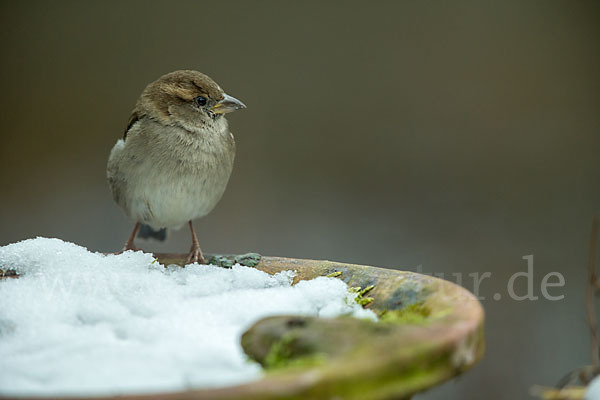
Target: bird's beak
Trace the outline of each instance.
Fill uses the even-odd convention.
[[[224,98],[220,101],[210,108],[210,111],[216,114],[225,114],[237,110],[246,108],[245,104],[239,100],[231,96],[224,94]]]

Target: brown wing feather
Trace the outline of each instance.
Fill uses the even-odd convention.
[[[127,134],[128,132],[131,128],[140,118],[140,117],[137,112],[137,111],[134,110],[131,115],[129,119],[123,136],[123,140],[126,140]]]

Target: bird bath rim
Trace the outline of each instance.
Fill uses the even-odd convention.
[[[338,262],[263,256],[254,267],[270,274],[288,270],[298,271],[294,282],[333,274],[346,282],[349,287],[374,287],[368,294],[373,300],[368,306],[383,317],[379,323],[345,317],[330,319],[284,316],[270,317],[260,320],[247,330],[242,339],[242,344],[247,354],[263,364],[276,343],[281,344],[281,339],[294,334],[294,340],[305,348],[313,346],[319,355],[325,357],[324,361],[312,364],[293,363],[289,366],[267,369],[264,377],[259,380],[239,385],[206,389],[195,389],[175,392],[131,395],[75,397],[71,396],[58,397],[54,396],[17,397],[31,399],[159,400],[240,399],[313,398],[376,399],[409,398],[414,394],[439,384],[469,369],[482,358],[484,350],[483,326],[484,322],[483,308],[477,298],[467,290],[451,282],[419,273]],[[163,265],[174,264],[183,265],[185,254],[154,254]],[[405,311],[412,307],[427,311],[407,320]],[[291,357],[304,358],[305,354],[295,355],[292,350]],[[289,322],[303,320],[301,327]]]

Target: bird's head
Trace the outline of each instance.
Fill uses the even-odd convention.
[[[216,82],[206,75],[196,71],[188,70],[181,70],[166,74],[148,85],[143,92],[138,102],[138,109],[152,117],[167,125],[178,125],[190,129],[201,129],[206,126],[218,122],[224,114],[247,107],[242,102],[235,98],[226,94]]]

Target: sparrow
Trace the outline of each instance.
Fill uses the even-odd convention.
[[[206,75],[193,70],[179,70],[167,74],[147,85],[141,94],[130,117],[122,139],[118,140],[110,152],[107,167],[107,178],[114,200],[130,218],[136,222],[123,250],[138,250],[134,244],[135,237],[165,239],[167,227],[177,229],[187,223],[191,232],[192,244],[186,263],[206,263],[191,220],[205,216],[213,209],[223,195],[233,168],[235,153],[235,142],[224,114],[247,107],[239,100],[226,94],[216,82]]]

